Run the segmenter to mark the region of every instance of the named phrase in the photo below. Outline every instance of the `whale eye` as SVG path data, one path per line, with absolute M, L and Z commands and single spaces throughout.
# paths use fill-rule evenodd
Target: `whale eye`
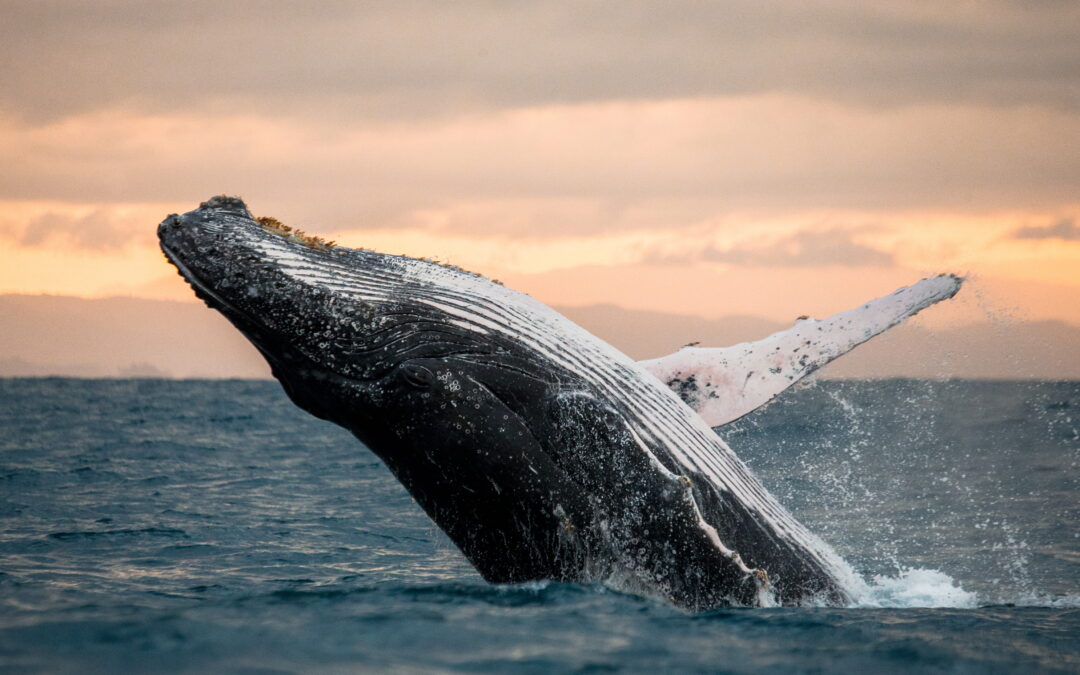
M 434 374 L 427 368 L 420 365 L 410 363 L 402 365 L 400 371 L 402 379 L 409 385 L 415 388 L 422 389 L 428 389 L 434 384 L 436 379 Z

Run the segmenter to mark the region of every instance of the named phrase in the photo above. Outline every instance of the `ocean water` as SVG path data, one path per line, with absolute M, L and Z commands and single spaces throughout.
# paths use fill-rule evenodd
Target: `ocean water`
M 931 381 L 817 382 L 723 429 L 721 433 L 787 507 L 840 551 L 867 580 L 871 590 L 856 608 L 723 609 L 695 615 L 599 586 L 546 583 L 495 587 L 482 580 L 373 455 L 344 430 L 310 417 L 290 404 L 276 383 L 256 381 L 0 379 L 0 672 L 220 672 L 224 673 L 417 672 L 1079 672 L 1080 653 L 1080 383 Z

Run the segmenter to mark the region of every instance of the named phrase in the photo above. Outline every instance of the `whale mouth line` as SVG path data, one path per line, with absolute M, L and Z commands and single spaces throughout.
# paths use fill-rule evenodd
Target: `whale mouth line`
M 230 310 L 236 309 L 231 304 L 227 302 L 200 280 L 197 275 L 188 268 L 181 260 L 178 255 L 171 250 L 164 242 L 160 242 L 160 247 L 171 263 L 176 266 L 181 275 L 190 284 L 197 290 L 203 293 L 224 307 Z
M 231 313 L 249 324 L 250 328 L 261 331 L 268 330 L 264 323 L 224 299 L 204 282 L 186 265 L 182 261 L 178 255 L 169 248 L 164 242 L 160 242 L 160 247 L 170 262 L 176 266 L 181 275 L 196 291 L 197 295 L 201 293 L 204 297 L 204 301 L 208 299 L 217 304 L 221 311 Z
M 218 310 L 240 330 L 271 365 L 272 369 L 282 360 L 274 350 L 267 346 L 266 341 L 277 341 L 277 331 L 262 320 L 225 299 L 211 288 L 192 271 L 166 243 L 159 242 L 160 247 L 169 261 L 176 266 L 180 274 L 192 287 L 198 296 L 212 309 Z M 304 357 L 313 363 L 317 360 L 301 350 L 297 351 Z M 333 374 L 343 376 L 339 373 Z

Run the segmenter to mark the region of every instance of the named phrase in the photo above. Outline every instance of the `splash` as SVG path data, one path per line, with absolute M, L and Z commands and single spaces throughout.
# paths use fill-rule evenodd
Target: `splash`
M 941 571 L 918 568 L 904 569 L 896 576 L 876 575 L 866 587 L 863 595 L 857 601 L 855 606 L 862 608 L 973 608 L 978 606 L 977 595 L 962 588 L 953 578 Z

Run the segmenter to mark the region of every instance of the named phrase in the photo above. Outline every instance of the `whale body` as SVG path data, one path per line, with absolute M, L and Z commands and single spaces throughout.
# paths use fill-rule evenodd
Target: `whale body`
M 761 342 L 720 349 L 687 348 L 663 359 L 638 363 L 533 298 L 464 270 L 424 260 L 333 246 L 265 219 L 255 219 L 238 198 L 215 197 L 188 214 L 168 216 L 157 228 L 162 250 L 202 300 L 228 318 L 262 353 L 291 400 L 309 413 L 345 427 L 380 458 L 487 581 L 498 583 L 550 580 L 606 583 L 618 589 L 659 598 L 693 611 L 719 606 L 852 602 L 861 583 L 844 560 L 778 503 L 712 429 L 760 405 L 820 365 L 928 305 L 955 293 L 961 281 L 953 276 L 935 277 L 824 322 L 806 320 Z

